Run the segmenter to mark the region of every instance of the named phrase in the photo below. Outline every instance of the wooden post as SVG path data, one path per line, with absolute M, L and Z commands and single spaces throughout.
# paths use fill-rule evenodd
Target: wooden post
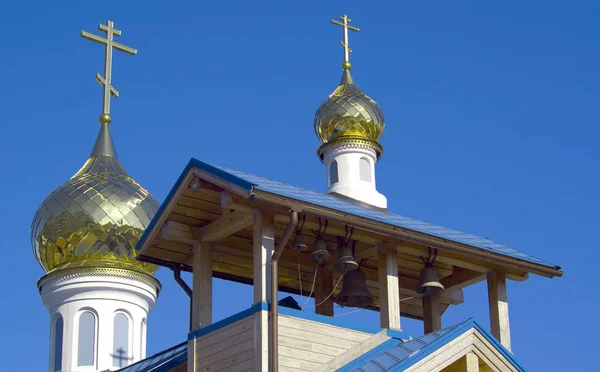
M 333 290 L 333 274 L 331 270 L 327 268 L 319 268 L 317 275 L 315 286 L 315 305 L 316 305 L 322 302 L 323 303 L 315 307 L 315 312 L 318 314 L 333 317 L 334 313 L 334 305 L 333 296 L 329 296 Z M 326 300 L 324 299 L 328 296 L 330 297 Z
M 439 295 L 433 295 L 431 296 L 426 296 L 422 297 L 423 309 L 424 333 L 426 334 L 440 330 L 442 326 L 441 317 L 441 307 Z
M 444 369 L 444 371 L 451 372 L 480 372 L 479 365 L 479 359 L 477 355 L 472 352 L 469 352 L 463 357 Z
M 207 326 L 212 323 L 212 243 L 201 243 L 195 245 L 193 260 L 193 284 L 192 307 L 192 330 L 196 330 Z
M 400 310 L 399 293 L 398 270 L 397 254 L 395 250 L 389 250 L 379 252 L 378 257 L 379 290 L 380 306 L 380 327 L 385 328 L 400 330 Z
M 259 211 L 255 211 L 254 216 L 253 229 L 254 233 L 253 238 L 253 251 L 254 255 L 253 264 L 253 270 L 254 276 L 253 280 L 254 290 L 254 303 L 270 301 L 270 271 L 271 259 L 274 249 L 274 229 L 272 220 Z
M 265 216 L 261 211 L 256 211 L 252 213 L 254 218 L 253 225 L 253 271 L 254 303 L 271 301 L 270 288 L 271 278 L 271 258 L 274 251 L 274 232 L 273 221 L 271 217 Z M 254 346 L 255 364 L 254 371 L 269 371 L 269 316 L 268 311 L 261 311 L 254 315 Z
M 191 304 L 191 331 L 206 327 L 212 323 L 212 243 L 194 243 L 193 268 L 192 288 L 193 290 Z M 188 353 L 191 357 L 188 358 L 187 367 L 187 372 L 193 372 L 196 368 L 196 339 L 188 341 Z
M 506 278 L 505 273 L 494 271 L 487 272 L 488 294 L 491 329 L 492 335 L 497 338 L 500 342 L 507 350 L 511 351 L 510 331 L 506 285 Z

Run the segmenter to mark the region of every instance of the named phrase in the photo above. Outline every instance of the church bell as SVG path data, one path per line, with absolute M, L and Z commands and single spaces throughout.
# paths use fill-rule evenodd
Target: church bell
M 326 243 L 323 239 L 319 238 L 315 240 L 312 251 L 308 257 L 313 260 L 318 262 L 320 264 L 324 264 L 332 257 L 327 248 Z
M 291 250 L 302 252 L 307 250 L 308 248 L 306 244 L 304 242 L 304 237 L 302 233 L 303 232 L 297 231 L 295 235 L 292 243 L 290 247 Z
M 335 298 L 335 302 L 343 307 L 356 307 L 363 308 L 373 304 L 373 297 L 368 290 L 366 282 L 365 274 L 359 270 L 348 271 L 344 276 L 344 280 L 342 289 L 339 294 Z
M 358 264 L 355 260 L 353 255 L 352 248 L 346 245 L 344 245 L 338 249 L 338 258 L 334 264 L 334 269 L 339 272 L 342 273 L 350 272 L 358 269 Z
M 420 278 L 419 283 L 416 289 L 417 293 L 424 295 L 434 295 L 445 289 L 444 286 L 440 283 L 438 275 L 435 269 L 431 265 L 427 264 L 422 270 L 420 274 Z

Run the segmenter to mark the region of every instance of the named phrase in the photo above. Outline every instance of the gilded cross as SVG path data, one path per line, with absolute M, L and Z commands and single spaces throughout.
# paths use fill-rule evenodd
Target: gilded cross
M 349 46 L 348 35 L 348 29 L 358 32 L 359 28 L 349 25 L 351 19 L 346 15 L 338 17 L 342 22 L 337 21 L 333 19 L 331 21 L 332 23 L 343 27 L 344 31 L 344 40 L 340 42 L 344 49 L 344 62 L 342 65 L 343 69 L 349 70 L 351 66 L 349 60 L 349 56 L 352 51 Z
M 96 80 L 104 87 L 103 102 L 103 111 L 99 119 L 101 124 L 108 124 L 111 122 L 110 111 L 110 101 L 111 95 L 116 98 L 120 93 L 113 87 L 111 82 L 112 68 L 112 58 L 113 48 L 124 52 L 133 55 L 137 54 L 137 50 L 114 41 L 114 36 L 121 36 L 121 31 L 114 28 L 114 22 L 109 20 L 108 20 L 106 25 L 102 24 L 98 25 L 99 30 L 104 32 L 107 34 L 106 38 L 101 37 L 91 33 L 84 31 L 81 32 L 81 36 L 89 40 L 105 45 L 105 71 L 103 76 L 99 73 L 96 74 Z

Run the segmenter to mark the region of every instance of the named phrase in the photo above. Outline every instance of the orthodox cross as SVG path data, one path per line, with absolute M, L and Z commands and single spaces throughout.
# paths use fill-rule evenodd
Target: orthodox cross
M 344 40 L 340 42 L 344 49 L 344 61 L 342 65 L 343 69 L 349 70 L 351 66 L 349 60 L 349 56 L 352 51 L 349 46 L 348 35 L 348 29 L 358 32 L 359 28 L 349 25 L 351 19 L 347 15 L 343 15 L 338 18 L 344 22 L 340 22 L 333 19 L 332 18 L 331 22 L 344 28 Z
M 125 351 L 121 346 L 120 348 L 116 350 L 116 353 L 119 355 L 113 354 L 111 354 L 115 362 L 118 361 L 118 367 L 124 367 L 123 362 L 126 362 L 133 359 L 134 358 L 129 358 L 125 355 L 123 355 L 127 353 Z M 116 363 L 112 363 L 115 364 L 117 364 Z
M 100 73 L 96 73 L 96 80 L 104 87 L 103 102 L 103 111 L 99 119 L 101 124 L 108 124 L 111 122 L 110 111 L 110 101 L 111 95 L 116 98 L 120 93 L 111 85 L 112 65 L 112 56 L 113 48 L 124 52 L 133 55 L 137 54 L 137 50 L 114 41 L 112 37 L 121 35 L 121 31 L 114 28 L 114 22 L 109 20 L 108 20 L 106 25 L 102 24 L 98 25 L 98 29 L 106 33 L 108 37 L 104 38 L 85 31 L 81 31 L 81 36 L 89 40 L 105 45 L 105 72 L 103 77 Z

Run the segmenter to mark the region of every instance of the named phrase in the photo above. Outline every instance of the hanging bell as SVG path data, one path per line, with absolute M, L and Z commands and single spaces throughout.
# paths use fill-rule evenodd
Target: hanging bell
M 434 295 L 445 289 L 444 286 L 440 283 L 438 275 L 434 268 L 430 265 L 426 265 L 422 270 L 420 274 L 420 278 L 419 283 L 416 289 L 417 293 L 424 295 Z
M 319 238 L 315 240 L 312 251 L 309 256 L 310 259 L 316 261 L 320 264 L 324 264 L 330 259 L 331 255 L 327 249 L 326 242 L 322 239 Z
M 342 289 L 339 294 L 335 298 L 335 302 L 343 307 L 358 307 L 363 308 L 373 304 L 373 297 L 367 287 L 365 274 L 359 270 L 355 270 L 346 273 L 344 276 L 344 280 Z
M 291 250 L 302 252 L 307 250 L 308 248 L 306 244 L 304 242 L 304 238 L 302 233 L 298 231 L 297 231 L 290 247 Z
M 353 257 L 352 248 L 345 245 L 338 249 L 338 258 L 334 264 L 334 269 L 339 272 L 342 273 L 350 272 L 358 269 L 358 264 Z

